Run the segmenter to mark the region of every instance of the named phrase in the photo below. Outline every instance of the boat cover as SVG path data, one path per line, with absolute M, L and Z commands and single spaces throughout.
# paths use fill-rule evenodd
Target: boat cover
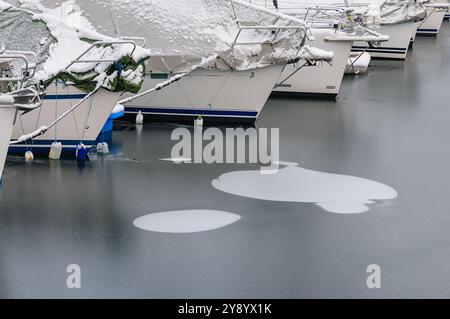
M 145 61 L 149 54 L 144 50 L 135 50 L 133 54 L 133 45 L 107 45 L 93 49 L 83 60 L 108 60 L 117 62 L 86 63 L 75 64 L 67 70 L 66 67 L 96 41 L 109 41 L 114 39 L 104 36 L 92 30 L 83 30 L 62 20 L 46 14 L 39 14 L 8 5 L 0 0 L 0 46 L 8 50 L 31 51 L 37 54 L 36 76 L 31 80 L 35 83 L 42 81 L 46 86 L 57 78 L 74 84 L 79 88 L 87 92 L 93 91 L 99 85 L 108 90 L 116 92 L 126 92 L 137 93 L 140 89 L 144 79 L 145 69 Z
M 103 30 L 111 35 L 119 31 L 109 14 L 105 14 L 105 9 L 112 6 L 116 14 L 121 34 L 144 37 L 151 48 L 153 61 L 165 56 L 170 60 L 183 61 L 183 63 L 171 71 L 182 72 L 205 58 L 217 56 L 216 60 L 206 67 L 222 70 L 250 70 L 276 64 L 284 64 L 306 57 L 329 61 L 330 53 L 304 47 L 306 32 L 304 22 L 293 17 L 255 6 L 244 0 L 137 0 L 131 1 L 113 0 L 109 1 L 73 0 L 71 4 L 70 10 L 79 12 L 86 20 L 91 17 L 96 17 L 88 21 L 92 28 Z M 21 0 L 22 5 L 41 12 L 44 4 L 48 10 L 59 12 L 58 3 L 50 1 Z M 35 43 L 35 50 L 48 51 L 50 44 L 41 48 L 39 43 Z M 41 33 L 46 31 L 41 21 L 40 33 L 34 38 L 39 39 L 45 38 Z M 276 24 L 277 28 L 268 28 Z M 161 69 L 173 69 L 165 67 Z

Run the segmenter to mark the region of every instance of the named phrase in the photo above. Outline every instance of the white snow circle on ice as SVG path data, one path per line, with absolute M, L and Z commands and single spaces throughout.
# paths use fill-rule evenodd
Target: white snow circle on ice
M 398 192 L 391 187 L 376 181 L 353 176 L 329 173 L 311 170 L 299 167 L 296 163 L 284 163 L 280 165 L 288 165 L 273 174 L 261 174 L 261 170 L 245 171 L 238 171 L 227 173 L 212 181 L 212 186 L 218 190 L 238 196 L 269 201 L 290 202 L 312 203 L 317 205 L 329 212 L 344 214 L 355 214 L 370 211 L 369 204 L 373 204 L 378 200 L 391 200 L 398 197 Z
M 167 233 L 194 233 L 218 229 L 233 224 L 242 218 L 236 214 L 223 211 L 213 210 L 180 210 L 178 211 L 172 211 L 153 213 L 136 219 L 133 223 L 136 227 L 147 231 Z

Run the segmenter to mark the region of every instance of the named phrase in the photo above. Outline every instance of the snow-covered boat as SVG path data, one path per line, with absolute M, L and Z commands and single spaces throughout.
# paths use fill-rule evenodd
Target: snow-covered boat
M 49 149 L 53 142 L 61 143 L 64 150 L 75 150 L 78 144 L 88 148 L 95 142 L 123 91 L 138 92 L 143 80 L 144 61 L 148 56 L 147 50 L 140 49 L 132 40 L 110 38 L 97 33 L 69 2 L 58 8 L 38 13 L 11 6 L 1 6 L 0 17 L 7 22 L 0 32 L 1 40 L 8 48 L 18 47 L 38 52 L 38 60 L 35 66 L 37 72 L 27 83 L 32 84 L 40 84 L 45 90 L 42 107 L 33 111 L 20 113 L 13 128 L 11 152 L 25 152 L 31 148 L 36 151 Z
M 426 3 L 427 11 L 427 15 L 426 19 L 421 22 L 418 26 L 417 35 L 437 36 L 441 28 L 445 16 L 448 12 L 449 5 L 448 0 L 437 0 L 431 1 Z
M 139 113 L 160 117 L 196 117 L 220 119 L 228 118 L 254 121 L 258 117 L 278 80 L 282 71 L 287 63 L 295 63 L 300 60 L 310 63 L 302 58 L 305 54 L 313 60 L 330 60 L 333 56 L 328 52 L 328 56 L 321 56 L 322 50 L 318 54 L 309 47 L 302 48 L 307 29 L 302 21 L 242 2 L 234 1 L 216 2 L 221 7 L 222 19 L 230 17 L 234 27 L 226 37 L 233 38 L 233 42 L 226 45 L 211 62 L 196 68 L 173 85 L 162 90 L 155 91 L 132 100 L 127 99 L 124 104 L 126 113 L 133 115 Z M 147 60 L 147 74 L 143 90 L 153 87 L 159 83 L 185 72 L 201 61 L 197 57 L 177 55 L 156 55 Z M 239 18 L 240 14 L 245 16 L 246 22 Z M 258 17 L 258 21 L 248 21 L 252 18 Z
M 253 120 L 257 118 L 270 95 L 275 84 L 279 77 L 284 65 L 278 64 L 254 69 L 238 71 L 231 69 L 199 68 L 191 72 L 173 85 L 132 100 L 124 104 L 126 113 L 133 115 L 139 112 L 145 115 L 151 115 L 159 118 L 172 117 L 201 117 L 219 119 L 229 118 Z M 144 91 L 172 77 L 185 72 L 185 62 L 182 68 L 177 68 L 176 64 L 180 61 L 181 56 L 157 56 L 151 58 L 147 63 L 147 70 L 151 71 L 147 76 L 143 86 Z
M 13 98 L 8 95 L 0 93 L 0 182 L 7 154 L 13 126 L 14 120 L 16 114 L 16 110 Z
M 349 7 L 355 10 L 353 14 L 356 20 L 360 20 L 365 26 L 377 27 L 376 31 L 389 36 L 389 41 L 381 44 L 379 47 L 370 48 L 366 50 L 363 43 L 355 43 L 352 49 L 353 52 L 361 52 L 366 51 L 374 58 L 398 59 L 403 60 L 406 58 L 410 45 L 410 41 L 417 29 L 417 23 L 425 18 L 426 14 L 426 9 L 423 4 L 414 0 L 357 0 L 353 1 L 349 0 Z
M 344 74 L 350 70 L 354 70 L 353 64 L 348 65 L 349 57 L 354 42 L 365 42 L 367 49 L 379 46 L 383 42 L 389 41 L 389 37 L 360 26 L 347 19 L 345 10 L 339 8 L 311 6 L 313 7 L 292 8 L 280 9 L 284 13 L 305 20 L 310 29 L 312 37 L 307 39 L 306 43 L 323 50 L 334 52 L 333 64 L 323 63 L 312 66 L 304 67 L 298 64 L 291 64 L 286 66 L 279 81 L 274 90 L 274 93 L 279 94 L 292 93 L 311 96 L 325 96 L 333 98 L 339 93 Z M 353 62 L 358 60 L 358 55 Z
M 117 30 L 143 37 L 151 45 L 155 53 L 146 63 L 146 78 L 141 93 L 176 76 L 183 75 L 174 85 L 143 95 L 139 95 L 132 100 L 126 99 L 124 104 L 126 113 L 133 116 L 139 112 L 160 118 L 168 116 L 213 118 L 218 119 L 230 118 L 234 121 L 241 119 L 253 121 L 258 117 L 272 91 L 285 65 L 299 60 L 304 53 L 305 23 L 295 18 L 256 6 L 245 1 L 235 0 L 141 0 L 125 3 L 118 0 L 112 0 L 111 5 L 118 13 L 116 23 L 108 25 L 108 21 L 93 21 L 112 31 Z M 92 16 L 96 16 L 104 9 L 99 5 L 78 0 L 80 7 Z M 195 67 L 205 58 L 209 58 L 215 55 L 217 57 L 206 65 Z M 317 58 L 329 60 L 332 56 L 328 51 L 326 55 Z
M 368 52 L 374 58 L 401 59 L 405 59 L 410 45 L 410 41 L 417 28 L 417 22 L 424 20 L 426 16 L 427 9 L 423 3 L 413 0 L 344 0 L 340 1 L 336 0 L 277 0 L 280 9 L 315 5 L 319 6 L 338 7 L 346 10 L 348 18 L 370 29 L 376 30 L 378 33 L 389 36 L 389 41 L 380 44 L 380 46 L 372 47 L 367 48 L 367 44 L 363 42 L 355 42 L 352 48 L 352 52 Z

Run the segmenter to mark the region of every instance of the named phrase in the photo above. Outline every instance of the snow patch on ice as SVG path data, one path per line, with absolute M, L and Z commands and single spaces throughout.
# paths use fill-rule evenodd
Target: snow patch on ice
M 179 157 L 181 158 L 164 158 L 160 159 L 161 161 L 172 162 L 176 164 L 188 163 L 192 163 L 193 162 L 191 158 L 183 158 Z
M 262 175 L 260 170 L 252 171 L 238 171 L 225 174 L 212 181 L 212 186 L 221 191 L 239 196 L 263 200 L 273 201 L 311 203 L 316 204 L 328 212 L 344 214 L 353 214 L 366 212 L 370 209 L 368 205 L 373 204 L 375 200 L 391 200 L 397 198 L 398 194 L 393 188 L 378 182 L 358 177 L 315 171 L 299 167 L 289 162 L 288 166 L 271 175 Z
M 181 211 L 171 211 L 151 214 L 139 218 L 134 221 L 133 224 L 140 229 L 154 232 L 171 233 L 194 233 L 218 229 L 234 223 L 241 219 L 239 215 L 227 212 L 214 210 L 185 210 Z

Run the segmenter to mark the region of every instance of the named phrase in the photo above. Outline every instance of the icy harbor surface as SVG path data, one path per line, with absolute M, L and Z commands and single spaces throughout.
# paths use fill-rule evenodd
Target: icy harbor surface
M 450 280 L 448 243 L 450 239 L 449 197 L 450 181 L 448 138 L 450 134 L 448 99 L 450 28 L 449 24 L 441 32 L 439 39 L 419 38 L 406 62 L 375 60 L 371 76 L 361 76 L 357 82 L 351 77 L 344 78 L 342 99 L 335 101 L 307 100 L 301 103 L 296 99 L 270 99 L 262 114 L 259 127 L 280 127 L 281 157 L 300 163 L 300 167 L 365 177 L 392 185 L 401 194 L 397 200 L 376 203 L 368 214 L 342 215 L 323 212 L 313 204 L 256 200 L 224 193 L 211 187 L 211 180 L 229 172 L 251 170 L 247 165 L 229 166 L 177 165 L 157 159 L 170 157 L 173 126 L 147 125 L 115 131 L 111 151 L 121 155 L 117 160 L 100 160 L 89 162 L 81 169 L 72 161 L 35 161 L 27 164 L 22 157 L 8 160 L 6 167 L 16 169 L 16 175 L 6 179 L 0 189 L 1 298 L 275 298 L 450 298 Z M 242 220 L 217 230 L 186 234 L 170 234 L 140 230 L 132 222 L 145 214 L 185 209 L 217 209 L 242 215 Z M 366 267 L 373 263 L 380 264 L 386 271 L 382 289 L 368 290 Z M 82 289 L 66 289 L 67 264 L 78 263 L 82 269 Z
M 294 163 L 281 163 L 287 166 L 274 174 L 261 174 L 261 170 L 249 171 L 238 171 L 224 174 L 211 183 L 218 190 L 239 196 L 270 201 L 314 203 L 321 207 L 328 212 L 344 214 L 355 214 L 369 211 L 369 204 L 374 204 L 376 200 L 388 200 L 395 199 L 398 195 L 394 189 L 381 183 L 353 176 L 334 174 L 305 169 L 298 166 Z

